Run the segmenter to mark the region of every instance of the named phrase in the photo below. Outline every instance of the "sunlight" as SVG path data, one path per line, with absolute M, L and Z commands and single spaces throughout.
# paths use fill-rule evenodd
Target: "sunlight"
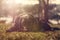
M 35 0 L 6 0 L 4 1 L 8 4 L 24 4 L 22 5 L 31 4 L 38 4 L 39 2 Z
M 9 2 L 10 4 L 14 2 L 13 0 L 6 0 L 7 5 Z
M 19 3 L 24 4 L 38 4 L 38 1 L 28 0 L 15 0 L 15 1 L 18 5 Z
M 27 15 L 24 10 L 22 6 L 29 5 L 33 5 L 38 4 L 38 1 L 34 0 L 3 0 L 2 3 L 3 6 L 2 7 L 4 13 L 5 11 L 9 14 L 8 15 L 12 16 L 13 20 L 16 16 L 16 13 L 18 15 L 20 13 L 25 13 L 25 14 L 22 14 L 22 17 L 27 17 L 28 19 L 28 15 Z M 10 19 L 6 18 L 3 18 L 3 19 L 9 21 L 7 23 L 11 21 L 11 19 L 10 21 L 11 17 Z M 20 5 L 21 4 L 23 5 Z M 22 8 L 19 8 L 20 7 Z M 20 10 L 21 10 L 21 11 L 20 12 Z M 8 19 L 9 20 L 7 20 L 7 19 Z
M 53 4 L 60 4 L 60 0 L 50 0 L 50 3 Z

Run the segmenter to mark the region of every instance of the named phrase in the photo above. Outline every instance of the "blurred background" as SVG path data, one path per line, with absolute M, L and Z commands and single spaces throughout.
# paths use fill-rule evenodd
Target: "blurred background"
M 41 12 L 39 10 L 41 8 L 39 7 L 39 0 L 0 0 L 0 23 L 7 24 L 7 25 L 10 24 L 10 26 L 9 27 L 11 27 L 12 25 L 14 25 L 14 22 L 16 18 L 18 15 L 22 14 L 24 17 L 26 14 L 32 15 L 34 17 L 34 20 L 31 21 L 33 25 L 33 21 L 36 22 L 37 25 L 39 29 L 41 27 L 39 26 L 40 24 L 39 24 L 39 20 L 38 19 L 39 19 L 39 13 Z M 59 0 L 51 0 L 49 1 L 49 9 L 48 9 L 48 14 L 49 16 L 48 17 L 49 24 L 52 27 L 60 28 L 59 26 L 60 26 L 60 3 Z M 32 25 L 29 25 L 31 27 Z M 28 25 L 28 23 L 26 25 Z M 34 25 L 36 26 L 35 24 Z M 27 16 L 27 17 L 29 17 Z M 34 27 L 34 28 L 36 28 Z M 29 19 L 30 20 L 30 19 Z M 35 21 L 34 20 L 35 20 Z M 36 27 L 37 28 L 37 27 Z

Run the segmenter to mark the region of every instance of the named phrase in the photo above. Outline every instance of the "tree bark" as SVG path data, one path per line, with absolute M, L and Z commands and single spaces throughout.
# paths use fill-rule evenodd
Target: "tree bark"
M 48 8 L 49 0 L 39 0 L 40 10 L 39 16 L 39 20 L 44 23 L 46 22 L 47 24 L 48 20 Z
M 39 0 L 39 5 L 40 7 L 39 12 L 40 10 L 39 16 L 39 20 L 42 25 L 42 27 L 46 30 L 51 30 L 51 28 L 48 24 L 48 10 L 49 0 Z

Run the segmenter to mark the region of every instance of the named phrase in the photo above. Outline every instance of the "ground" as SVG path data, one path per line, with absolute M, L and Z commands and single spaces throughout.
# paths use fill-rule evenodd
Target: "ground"
M 40 32 L 7 32 L 5 31 L 9 28 L 7 27 L 11 25 L 11 24 L 6 25 L 8 24 L 0 24 L 0 40 L 60 40 L 60 31 L 58 30 L 54 31 L 50 31 Z

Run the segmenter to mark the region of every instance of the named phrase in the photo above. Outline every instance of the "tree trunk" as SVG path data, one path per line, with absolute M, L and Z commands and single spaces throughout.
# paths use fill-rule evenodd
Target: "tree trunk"
M 39 0 L 39 4 L 40 8 L 39 10 L 40 10 L 39 16 L 39 20 L 42 25 L 42 27 L 46 30 L 50 30 L 51 29 L 49 25 L 48 24 L 48 10 L 49 0 Z
M 48 2 L 50 1 L 46 0 L 39 0 L 40 10 L 39 16 L 39 20 L 44 23 L 47 23 L 48 21 Z

